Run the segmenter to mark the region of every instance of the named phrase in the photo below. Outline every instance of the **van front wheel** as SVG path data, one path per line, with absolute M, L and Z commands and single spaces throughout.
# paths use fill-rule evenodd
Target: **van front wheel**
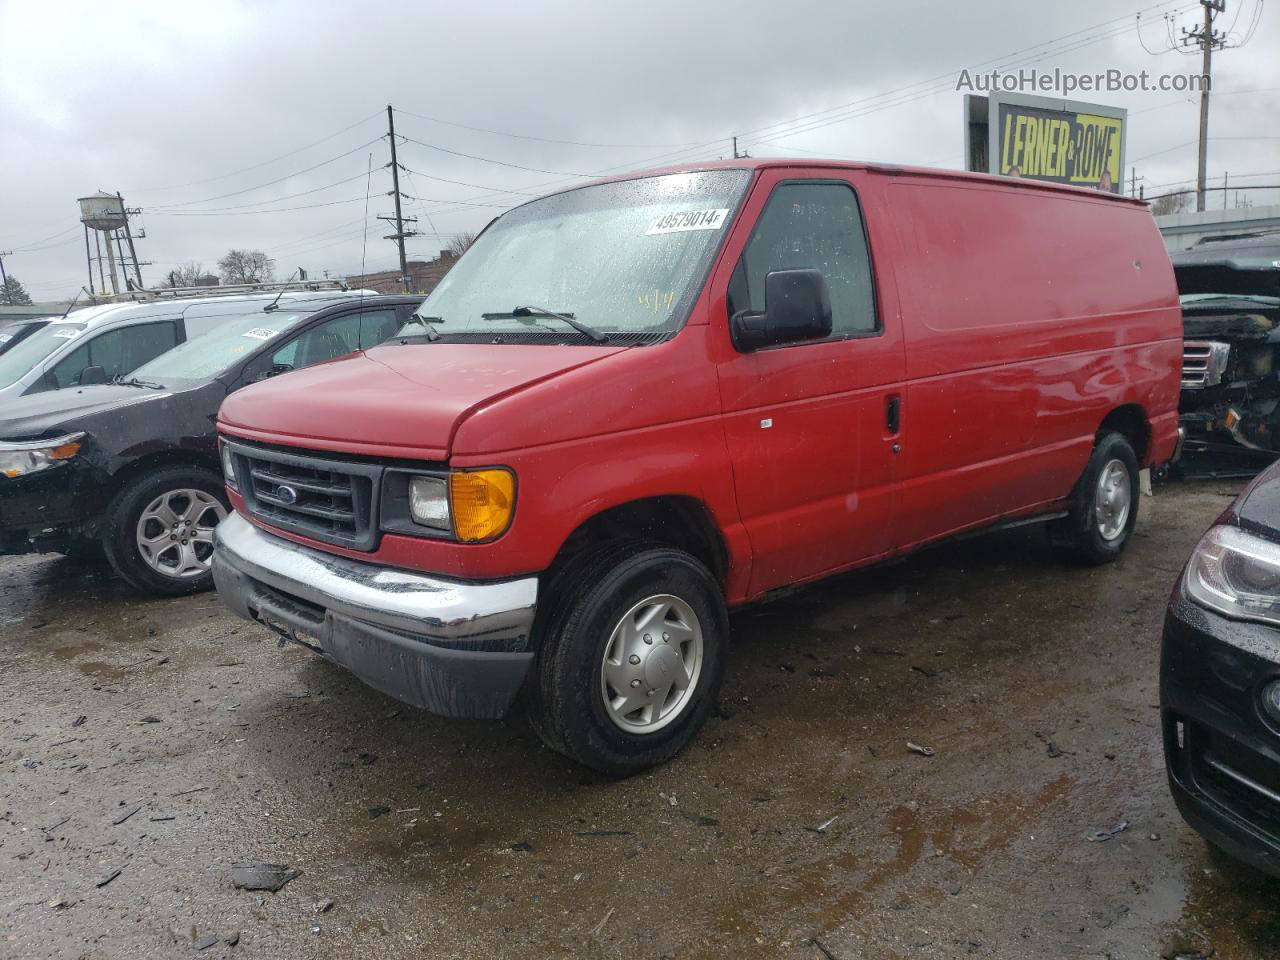
M 1137 521 L 1139 501 L 1139 466 L 1131 444 L 1121 433 L 1107 432 L 1100 436 L 1073 496 L 1069 515 L 1050 524 L 1050 537 L 1058 545 L 1066 548 L 1086 564 L 1097 565 L 1117 560 L 1127 544 Z
M 724 670 L 728 615 L 717 583 L 705 566 L 688 553 L 670 548 L 619 545 L 592 554 L 557 577 L 550 602 L 554 605 L 542 636 L 529 691 L 531 720 L 547 745 L 583 764 L 613 777 L 627 776 L 662 763 L 680 751 L 695 736 L 715 700 Z

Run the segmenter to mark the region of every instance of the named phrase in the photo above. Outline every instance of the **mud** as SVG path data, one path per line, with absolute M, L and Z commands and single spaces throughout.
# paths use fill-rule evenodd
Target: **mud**
M 1166 594 L 1191 547 L 1240 484 L 1210 482 L 1159 489 L 1123 562 L 1093 571 L 1064 565 L 1033 527 L 950 545 L 882 569 L 842 577 L 734 616 L 734 651 L 720 710 L 688 752 L 664 768 L 620 783 L 608 782 L 541 748 L 518 715 L 501 724 L 461 724 L 423 715 L 375 693 L 299 648 L 281 650 L 267 633 L 231 618 L 212 595 L 168 601 L 139 600 L 99 569 L 59 558 L 0 559 L 0 956 L 30 958 L 270 957 L 275 958 L 424 957 L 1151 958 L 1179 953 L 1242 960 L 1280 957 L 1280 885 L 1214 855 L 1178 817 L 1165 785 L 1156 713 L 1158 638 Z M 303 872 L 275 895 L 234 889 L 233 863 L 285 863 Z M 1104 843 L 1089 836 L 1129 825 Z

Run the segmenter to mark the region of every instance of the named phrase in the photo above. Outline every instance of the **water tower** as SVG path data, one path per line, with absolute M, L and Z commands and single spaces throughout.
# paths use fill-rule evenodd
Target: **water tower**
M 137 286 L 143 286 L 129 222 L 129 213 L 120 194 L 113 195 L 102 191 L 95 194 L 78 199 L 81 213 L 80 219 L 85 228 L 86 250 L 91 288 L 93 284 L 93 263 L 95 259 L 90 246 L 89 231 L 94 230 L 94 247 L 97 251 L 99 285 L 102 290 L 106 290 L 106 280 L 103 275 L 103 260 L 102 243 L 106 245 L 106 257 L 112 293 L 120 293 L 116 262 L 118 255 L 127 286 L 131 286 L 124 260 L 124 248 L 127 243 L 137 279 Z

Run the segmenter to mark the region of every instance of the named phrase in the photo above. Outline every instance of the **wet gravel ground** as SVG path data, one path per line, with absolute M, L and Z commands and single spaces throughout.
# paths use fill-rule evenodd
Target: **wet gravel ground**
M 1159 488 L 1122 563 L 1095 571 L 1064 566 L 1033 527 L 953 544 L 889 567 L 839 578 L 734 616 L 735 646 L 720 712 L 685 755 L 651 774 L 611 783 L 541 748 L 518 715 L 502 724 L 459 724 L 405 709 L 296 647 L 280 650 L 267 632 L 233 619 L 212 595 L 168 601 L 139 600 L 97 568 L 54 557 L 0 558 L 0 956 L 30 958 L 268 957 L 273 958 L 427 957 L 1140 958 L 1181 955 L 1247 960 L 1280 957 L 1280 885 L 1214 855 L 1178 817 L 1165 786 L 1156 710 L 1159 625 L 1169 589 L 1192 545 L 1241 484 L 1210 482 Z M 233 888 L 233 864 L 275 862 L 303 871 L 277 894 Z M 1089 836 L 1129 824 L 1106 843 Z

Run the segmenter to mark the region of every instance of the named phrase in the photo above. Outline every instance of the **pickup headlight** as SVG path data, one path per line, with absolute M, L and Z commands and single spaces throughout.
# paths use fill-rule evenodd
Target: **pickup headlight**
M 472 543 L 491 540 L 505 533 L 512 520 L 515 504 L 515 477 L 509 470 L 501 468 L 458 471 L 442 476 L 413 475 L 409 477 L 407 495 L 409 516 L 414 524 L 452 535 L 459 541 Z M 387 527 L 384 512 L 384 529 L 397 529 L 394 525 Z
M 1215 526 L 1204 536 L 1194 551 L 1185 576 L 1185 589 L 1191 599 L 1230 618 L 1257 621 L 1280 626 L 1280 545 L 1233 526 Z
M 12 442 L 0 441 L 0 476 L 12 479 L 63 465 L 78 454 L 85 434 L 76 433 L 60 437 L 34 441 Z

